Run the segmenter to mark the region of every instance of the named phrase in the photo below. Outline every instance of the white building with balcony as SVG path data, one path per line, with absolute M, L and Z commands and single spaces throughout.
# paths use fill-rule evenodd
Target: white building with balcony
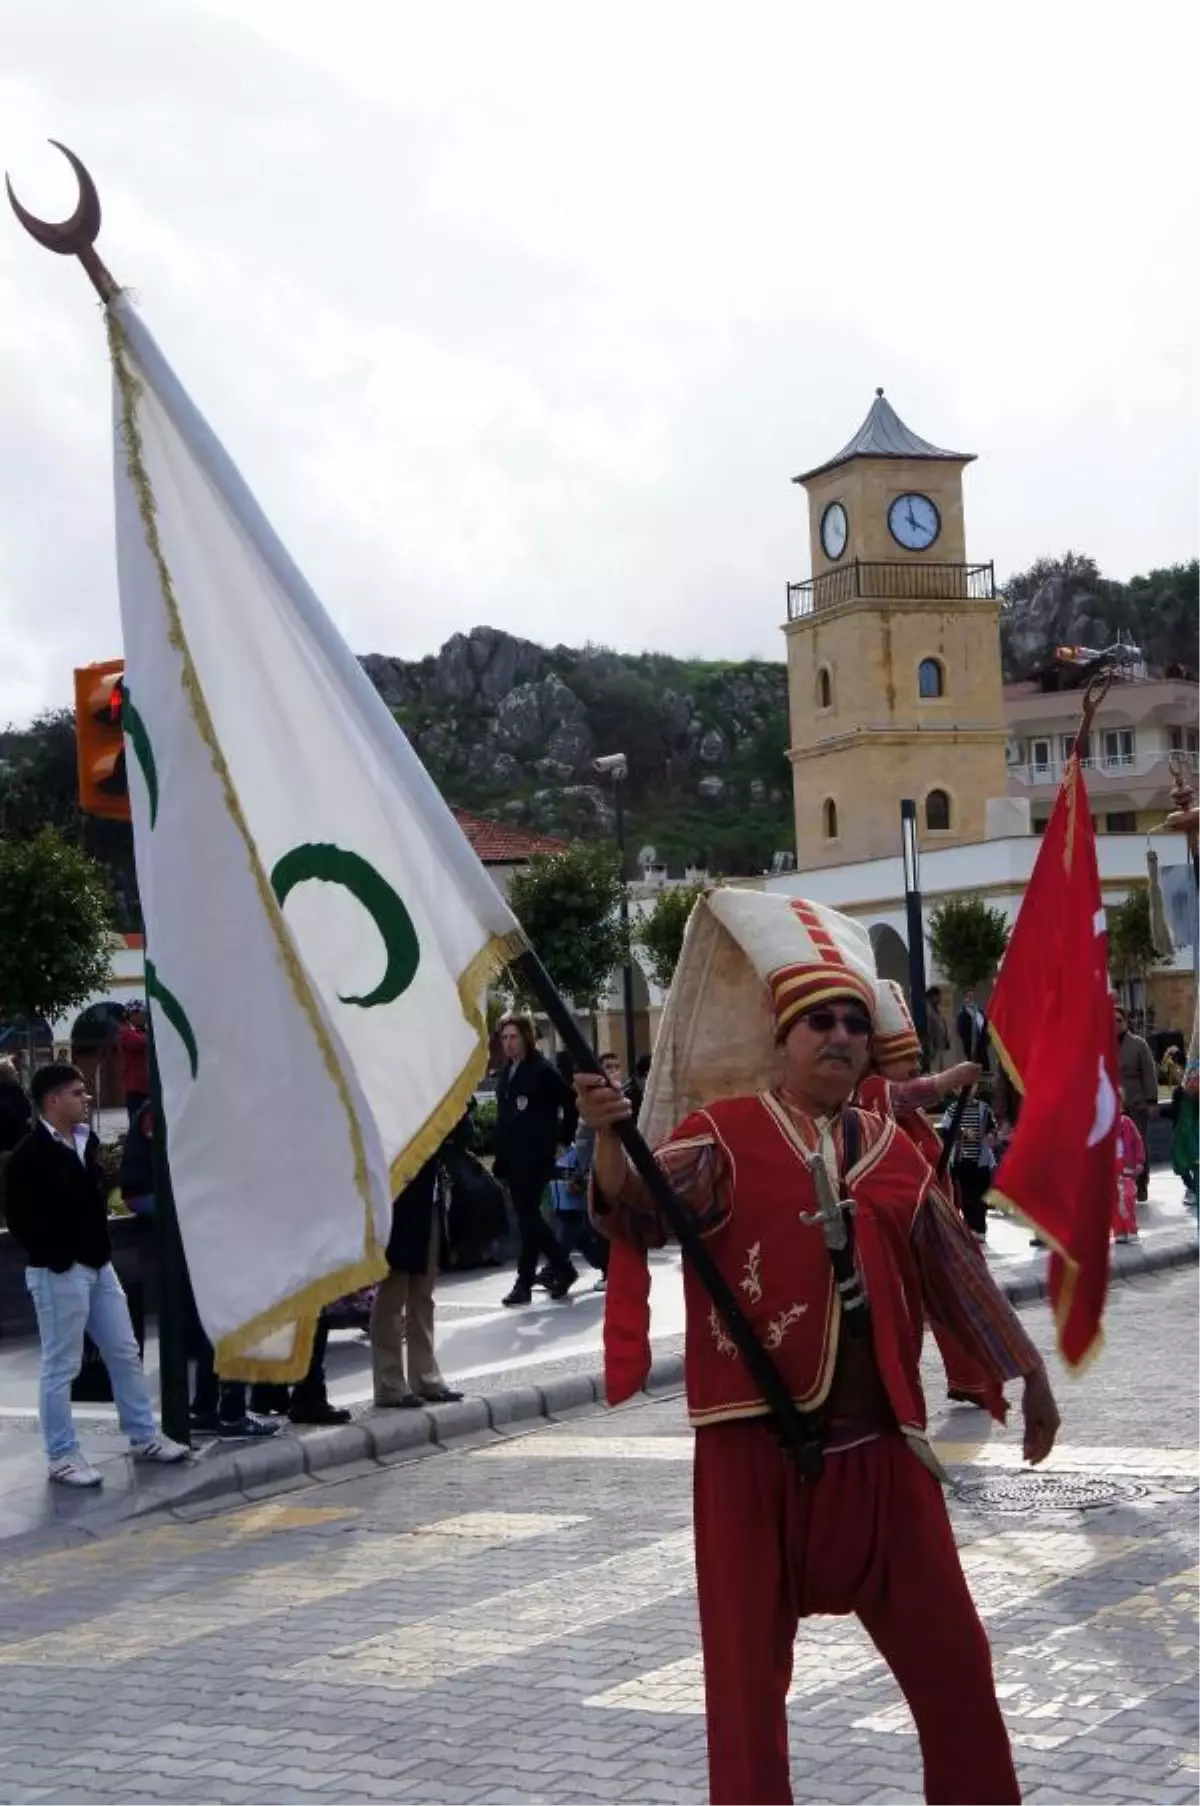
M 1153 831 L 1172 807 L 1170 796 L 1174 764 L 1196 772 L 1198 743 L 1198 685 L 1193 678 L 1115 679 L 1097 712 L 1083 758 L 1097 834 L 1143 834 Z M 1077 681 L 1069 689 L 1061 680 L 1070 677 L 1071 667 L 1056 661 L 1037 677 L 1004 686 L 1004 701 L 1007 726 L 1007 784 L 1009 796 L 1028 799 L 1034 833 L 1043 831 L 1072 746 L 1082 698 Z

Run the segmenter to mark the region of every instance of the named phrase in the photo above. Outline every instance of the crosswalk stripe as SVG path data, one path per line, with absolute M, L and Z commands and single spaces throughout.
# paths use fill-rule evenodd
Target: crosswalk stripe
M 553 1432 L 503 1441 L 475 1452 L 473 1459 L 491 1461 L 540 1459 L 544 1460 L 690 1462 L 695 1444 L 691 1435 L 611 1436 Z M 1138 1475 L 1191 1478 L 1200 1476 L 1200 1451 L 1178 1448 L 1089 1446 L 1064 1444 L 1057 1447 L 1041 1473 L 1087 1473 L 1099 1471 L 1112 1475 Z M 935 1435 L 935 1446 L 943 1464 L 1018 1471 L 1025 1466 L 1019 1439 L 1002 1442 L 941 1441 Z
M 353 1519 L 361 1515 L 359 1508 L 300 1506 L 281 1501 L 272 1501 L 219 1515 L 190 1525 L 176 1523 L 133 1529 L 88 1545 L 48 1552 L 3 1564 L 4 1589 L 29 1598 L 79 1585 L 92 1585 L 96 1579 L 129 1575 L 281 1532 L 306 1529 L 332 1521 Z
M 302 1559 L 263 1568 L 219 1584 L 173 1593 L 152 1612 L 141 1599 L 78 1624 L 31 1638 L 0 1645 L 0 1664 L 41 1664 L 58 1667 L 123 1664 L 225 1630 L 246 1631 L 251 1624 L 369 1586 L 516 1542 L 559 1533 L 586 1521 L 576 1515 L 473 1513 L 445 1519 L 398 1535 L 380 1536 L 339 1549 L 327 1566 L 311 1551 Z
M 986 1619 L 1057 1584 L 1065 1576 L 1117 1561 L 1137 1546 L 1137 1538 L 1097 1536 L 1065 1531 L 1009 1531 L 962 1548 L 961 1557 L 977 1608 Z M 802 1623 L 795 1645 L 792 1696 L 800 1696 L 872 1671 L 882 1672 L 885 1664 L 855 1619 L 815 1618 Z M 584 1707 L 698 1716 L 704 1711 L 702 1662 L 696 1653 L 626 1681 L 582 1701 Z M 906 1705 L 902 1703 L 871 1720 L 869 1728 L 878 1728 L 894 1709 L 910 1724 Z
M 643 1547 L 515 1589 L 314 1657 L 287 1669 L 289 1676 L 331 1675 L 343 1679 L 368 1677 L 376 1684 L 403 1690 L 419 1690 L 496 1661 L 515 1659 L 545 1644 L 558 1642 L 691 1590 L 694 1579 L 693 1537 L 690 1528 Z

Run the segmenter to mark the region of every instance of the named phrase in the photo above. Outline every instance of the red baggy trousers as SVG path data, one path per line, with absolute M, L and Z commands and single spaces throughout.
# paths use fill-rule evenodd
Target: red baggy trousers
M 704 1660 L 711 1801 L 717 1806 L 770 1806 L 791 1802 L 786 1706 L 799 1618 L 818 1614 L 856 1614 L 903 1690 L 916 1724 L 924 1767 L 925 1800 L 940 1806 L 1006 1806 L 1021 1799 L 1007 1734 L 997 1701 L 989 1645 L 967 1587 L 939 1485 L 895 1432 L 827 1456 L 820 1480 L 804 1482 L 762 1419 L 699 1428 L 695 1437 L 694 1506 L 698 1591 Z

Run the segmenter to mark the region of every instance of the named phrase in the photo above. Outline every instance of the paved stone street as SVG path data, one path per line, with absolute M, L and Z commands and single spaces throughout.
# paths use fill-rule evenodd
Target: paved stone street
M 705 1797 L 703 1735 L 689 1526 L 689 1437 L 678 1399 L 659 1399 L 449 1451 L 187 1521 L 169 1519 L 83 1546 L 30 1553 L 9 1549 L 0 1596 L 0 1794 L 5 1801 L 695 1801 Z M 1050 1471 L 1021 1477 L 1015 1430 L 993 1433 L 970 1408 L 942 1414 L 938 1442 L 966 1486 L 953 1514 L 992 1643 L 1027 1797 L 1037 1801 L 1182 1802 L 1197 1798 L 1196 1276 L 1192 1270 L 1114 1287 L 1105 1353 L 1082 1380 L 1060 1379 L 1066 1431 Z M 801 1629 L 791 1711 L 796 1798 L 808 1801 L 914 1800 L 921 1793 L 915 1739 L 893 1683 L 853 1621 L 825 1620 Z M 1049 1315 L 1040 1307 L 1026 1318 L 1048 1346 Z M 930 1367 L 930 1398 L 941 1397 L 940 1376 Z

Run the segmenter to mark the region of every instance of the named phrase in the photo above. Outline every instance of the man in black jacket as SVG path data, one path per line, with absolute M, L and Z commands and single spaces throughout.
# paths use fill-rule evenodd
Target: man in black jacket
M 517 1218 L 520 1246 L 516 1284 L 502 1302 L 509 1307 L 529 1305 L 540 1256 L 550 1269 L 549 1295 L 557 1300 L 565 1296 L 580 1275 L 542 1214 L 542 1195 L 555 1173 L 557 1148 L 571 1145 L 578 1119 L 573 1091 L 553 1065 L 537 1051 L 533 1023 L 525 1016 L 508 1016 L 500 1024 L 501 1047 L 507 1062 L 498 1079 L 495 1173 L 509 1188 Z
M 106 1184 L 100 1167 L 98 1139 L 88 1128 L 90 1099 L 81 1073 L 71 1065 L 51 1064 L 34 1074 L 30 1093 L 40 1120 L 9 1157 L 4 1181 L 7 1226 L 27 1256 L 26 1282 L 35 1308 L 42 1347 L 39 1412 L 52 1481 L 76 1487 L 99 1486 L 103 1477 L 82 1455 L 72 1418 L 70 1388 L 82 1362 L 85 1332 L 91 1336 L 108 1370 L 121 1426 L 137 1459 L 169 1464 L 186 1458 L 189 1450 L 158 1432 L 125 1295 L 113 1266 L 107 1219 Z

